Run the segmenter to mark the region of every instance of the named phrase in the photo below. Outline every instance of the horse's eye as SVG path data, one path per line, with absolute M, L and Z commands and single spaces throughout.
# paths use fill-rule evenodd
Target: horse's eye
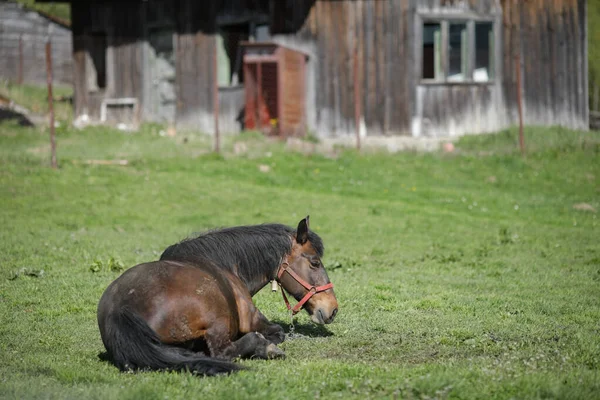
M 321 263 L 320 264 L 320 260 L 312 260 L 310 261 L 311 267 L 316 268 L 318 268 L 319 267 Z

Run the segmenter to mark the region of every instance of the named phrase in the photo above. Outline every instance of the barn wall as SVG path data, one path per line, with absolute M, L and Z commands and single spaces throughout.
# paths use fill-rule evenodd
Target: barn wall
M 275 39 L 278 43 L 307 53 L 310 57 L 307 68 L 307 124 L 322 136 L 329 137 L 355 134 L 353 55 L 356 45 L 359 62 L 359 85 L 363 122 L 369 135 L 382 134 L 409 134 L 411 121 L 411 79 L 413 64 L 412 40 L 413 34 L 411 15 L 414 6 L 409 0 L 392 0 L 386 1 L 347 0 L 343 1 L 316 1 L 309 10 L 296 6 L 288 9 L 289 25 L 301 24 L 297 32 L 277 35 Z
M 209 132 L 214 130 L 215 31 L 219 23 L 237 22 L 265 15 L 266 10 L 281 18 L 273 20 L 274 41 L 309 55 L 306 83 L 307 126 L 323 137 L 355 135 L 353 54 L 356 47 L 359 63 L 359 81 L 362 134 L 377 135 L 449 136 L 494 131 L 517 122 L 516 101 L 515 55 L 520 51 L 526 124 L 561 124 L 572 127 L 587 127 L 587 64 L 585 18 L 585 0 L 529 0 L 525 2 L 504 0 L 283 0 L 271 3 L 267 1 L 233 0 L 214 2 L 206 10 L 194 0 L 163 1 L 150 0 L 144 3 L 110 2 L 73 5 L 73 15 L 76 112 L 98 108 L 98 102 L 105 97 L 135 97 L 141 100 L 141 118 L 152 118 L 148 105 L 152 89 L 149 85 L 147 50 L 147 29 L 149 24 L 161 24 L 168 15 L 175 29 L 177 124 Z M 429 84 L 421 81 L 421 40 L 419 28 L 423 15 L 460 16 L 496 18 L 496 80 L 487 83 Z M 102 28 L 109 30 L 110 42 L 107 58 L 109 75 L 106 90 L 93 93 L 85 91 L 86 71 L 87 30 Z M 221 131 L 235 131 L 238 127 L 238 111 L 244 94 L 237 88 L 221 89 L 219 97 Z
M 80 116 L 84 114 L 95 120 L 100 119 L 100 105 L 104 99 L 127 98 L 136 98 L 139 103 L 139 110 L 137 118 L 141 118 L 144 105 L 144 83 L 143 24 L 138 23 L 143 16 L 140 6 L 136 3 L 127 2 L 115 4 L 111 2 L 87 4 L 76 2 L 71 4 L 73 38 L 74 44 L 73 48 L 75 93 L 75 115 Z M 93 49 L 94 42 L 92 36 L 99 33 L 106 35 L 105 65 L 106 81 L 105 87 L 91 89 L 90 82 L 92 80 L 90 54 L 95 51 L 99 53 L 102 49 Z
M 183 0 L 178 14 L 179 34 L 177 39 L 178 55 L 177 65 L 178 95 L 177 120 L 180 126 L 195 127 L 205 132 L 214 132 L 214 85 L 216 74 L 214 61 L 217 6 L 212 1 L 210 7 L 205 8 L 198 2 L 191 0 Z
M 468 133 L 480 133 L 496 131 L 505 128 L 508 124 L 502 90 L 502 84 L 500 67 L 501 47 L 496 45 L 496 62 L 495 66 L 496 76 L 491 82 L 429 83 L 422 79 L 422 60 L 421 47 L 422 35 L 421 24 L 427 19 L 476 21 L 480 20 L 496 22 L 495 33 L 496 43 L 499 42 L 501 30 L 501 9 L 496 0 L 473 0 L 469 1 L 447 0 L 412 0 L 415 5 L 415 34 L 414 43 L 415 65 L 414 74 L 412 78 L 415 83 L 412 128 L 413 136 L 439 137 L 456 136 Z M 442 51 L 448 57 L 448 51 L 444 47 Z M 448 65 L 442 65 L 444 70 Z M 469 57 L 473 56 L 470 52 Z
M 307 96 L 308 124 L 323 136 L 354 135 L 355 131 L 353 55 L 355 45 L 358 52 L 362 124 L 361 135 L 412 135 L 446 136 L 466 132 L 477 132 L 493 130 L 506 126 L 501 80 L 486 85 L 420 85 L 420 39 L 416 24 L 420 22 L 418 12 L 448 16 L 466 13 L 489 17 L 499 13 L 500 6 L 497 0 L 420 0 L 340 1 L 320 0 L 313 5 L 298 32 L 276 36 L 276 42 L 309 53 Z M 306 11 L 299 7 L 290 7 L 286 12 L 301 15 Z M 293 26 L 299 19 L 291 15 L 288 25 Z
M 14 81 L 18 81 L 21 58 L 22 53 L 22 78 L 24 83 L 41 84 L 46 84 L 46 70 L 45 47 L 50 32 L 51 34 L 53 69 L 53 78 L 55 83 L 72 84 L 72 59 L 71 54 L 72 48 L 71 31 L 67 28 L 48 19 L 36 12 L 28 9 L 19 4 L 10 2 L 0 2 L 0 77 Z M 20 52 L 20 37 L 22 52 Z
M 516 122 L 518 117 L 515 57 L 519 51 L 521 56 L 522 91 L 524 106 L 524 119 L 526 124 L 553 125 L 561 125 L 572 128 L 588 129 L 589 125 L 587 54 L 587 41 L 586 20 L 587 10 L 586 0 L 530 0 L 516 4 L 514 1 L 502 0 L 504 11 L 504 80 L 504 90 L 507 108 L 512 122 Z
M 214 62 L 217 13 L 220 9 L 239 9 L 229 0 L 219 4 L 213 1 L 208 8 L 203 3 L 192 0 L 169 1 L 151 0 L 143 3 L 129 2 L 103 2 L 86 4 L 75 2 L 72 7 L 74 46 L 75 115 L 85 114 L 92 120 L 99 121 L 101 100 L 115 98 L 136 98 L 139 103 L 138 120 L 143 121 L 155 121 L 165 122 L 164 115 L 157 115 L 154 103 L 157 95 L 150 54 L 149 31 L 153 29 L 173 30 L 174 74 L 173 89 L 175 93 L 175 113 L 169 122 L 181 127 L 189 127 L 206 132 L 214 132 L 214 121 L 215 67 Z M 107 80 L 106 89 L 89 90 L 90 70 L 89 55 L 92 51 L 88 37 L 92 32 L 106 32 L 108 36 L 108 47 L 106 51 Z M 224 131 L 239 131 L 237 119 L 243 94 L 240 90 L 223 89 L 219 97 L 221 116 L 219 120 L 220 129 Z M 232 22 L 247 15 L 230 15 Z
M 413 135 L 447 136 L 496 131 L 518 122 L 516 59 L 520 55 L 521 90 L 525 123 L 537 125 L 561 125 L 572 128 L 588 129 L 589 119 L 587 86 L 586 15 L 586 2 L 582 0 L 559 0 L 553 1 L 537 0 L 519 1 L 511 0 L 469 1 L 419 0 L 416 13 L 450 15 L 472 14 L 486 16 L 498 6 L 502 8 L 497 42 L 503 46 L 498 54 L 499 62 L 496 69 L 502 78 L 489 85 L 417 85 L 416 90 Z M 414 81 L 419 82 L 418 69 Z
M 298 31 L 276 36 L 277 42 L 310 54 L 307 82 L 307 103 L 308 123 L 324 137 L 355 133 L 352 53 L 357 39 L 360 64 L 361 105 L 367 135 L 410 134 L 417 136 L 450 136 L 497 131 L 518 122 L 516 89 L 515 58 L 517 48 L 521 55 L 525 123 L 548 125 L 559 124 L 574 128 L 586 128 L 589 120 L 587 101 L 586 5 L 584 0 L 558 0 L 550 2 L 543 0 L 420 0 L 342 1 L 319 0 L 307 12 L 299 6 L 288 7 L 286 25 L 293 26 L 301 21 Z M 438 84 L 428 85 L 421 82 L 420 56 L 419 15 L 492 19 L 496 21 L 496 79 L 491 83 Z

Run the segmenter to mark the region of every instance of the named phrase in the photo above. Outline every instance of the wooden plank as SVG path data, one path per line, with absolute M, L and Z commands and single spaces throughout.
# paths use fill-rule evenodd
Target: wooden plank
M 86 60 L 84 40 L 82 36 L 78 35 L 74 36 L 73 69 L 74 104 L 74 116 L 78 117 L 86 113 L 89 107 L 88 102 L 86 76 Z
M 317 81 L 316 86 L 317 87 L 316 94 L 316 115 L 317 123 L 322 122 L 322 111 L 326 103 L 326 98 L 322 89 L 322 83 L 326 81 L 325 67 L 321 64 L 323 59 L 325 50 L 319 41 L 315 40 L 316 44 L 317 60 L 314 61 L 317 63 L 317 70 L 316 77 Z M 311 15 L 313 22 L 310 24 L 312 37 L 316 38 L 320 37 L 320 30 L 321 22 L 324 11 L 324 6 L 322 2 L 317 2 L 315 5 L 315 12 Z
M 549 17 L 547 8 L 541 9 L 540 22 L 540 28 L 538 31 L 538 38 L 540 41 L 543 51 L 542 62 L 546 67 L 543 81 L 547 82 L 552 78 L 551 57 L 551 51 L 550 32 L 548 31 Z M 541 98 L 541 103 L 545 111 L 545 118 L 549 119 L 552 115 L 551 109 L 552 99 L 552 85 L 546 84 L 544 86 L 544 95 L 542 100 Z
M 347 8 L 347 26 L 348 26 L 344 49 L 345 61 L 342 67 L 346 72 L 346 76 L 344 89 L 344 94 L 345 104 L 344 109 L 346 118 L 352 121 L 355 117 L 354 113 L 355 109 L 355 97 L 350 95 L 354 93 L 355 68 L 356 68 L 354 61 L 354 52 L 358 50 L 357 47 L 358 43 L 357 34 L 357 22 L 356 18 L 357 14 L 357 2 L 352 2 Z
M 338 2 L 332 3 L 332 7 L 338 8 L 331 15 L 338 15 L 336 19 L 331 21 L 331 31 L 332 37 L 331 46 L 331 56 L 330 61 L 333 67 L 331 76 L 333 96 L 333 109 L 338 121 L 344 117 L 344 110 L 342 107 L 342 86 L 339 81 L 344 78 L 344 71 L 341 71 L 344 48 L 344 46 L 338 46 L 344 42 L 343 38 L 346 27 L 345 20 L 345 3 Z
M 178 125 L 191 125 L 201 130 L 212 132 L 214 123 L 212 117 L 215 105 L 214 96 L 215 96 L 213 83 L 216 75 L 213 59 L 214 47 L 216 42 L 214 34 L 216 30 L 215 19 L 217 5 L 211 3 L 210 7 L 206 8 L 192 0 L 184 0 L 180 6 L 177 17 L 177 22 L 179 29 L 177 41 L 181 47 L 177 52 L 181 55 L 176 64 L 177 73 L 180 77 L 178 81 L 177 118 Z
M 580 72 L 581 54 L 581 47 L 579 37 L 579 20 L 578 16 L 579 10 L 576 2 L 571 10 L 572 38 L 574 44 L 572 49 L 573 55 L 573 71 L 574 75 L 573 80 L 573 87 L 575 100 L 573 108 L 574 108 L 574 122 L 575 124 L 582 116 L 581 108 L 589 108 L 588 102 L 582 102 L 581 93 L 581 87 L 582 77 Z
M 588 49 L 588 26 L 587 22 L 588 8 L 587 0 L 578 0 L 579 18 L 580 33 L 579 40 L 580 46 L 582 47 L 581 54 L 580 70 L 579 71 L 582 77 L 581 88 L 581 95 L 583 103 L 587 104 L 589 100 L 589 66 L 587 61 L 589 56 Z M 583 113 L 582 117 L 584 126 L 587 128 L 590 118 L 589 107 L 583 107 Z
M 561 13 L 562 21 L 564 28 L 563 44 L 564 43 L 563 49 L 565 84 L 564 88 L 565 92 L 563 97 L 565 101 L 563 112 L 566 112 L 564 123 L 571 124 L 573 119 L 573 113 L 574 99 L 573 86 L 574 70 L 572 62 L 573 60 L 573 52 L 574 46 L 570 44 L 573 37 L 571 19 L 571 8 L 567 8 L 564 4 Z
M 559 52 L 560 56 L 559 65 L 560 70 L 559 79 L 560 107 L 556 116 L 559 116 L 570 108 L 569 103 L 569 85 L 568 78 L 569 80 L 568 59 L 568 50 L 567 46 L 568 40 L 568 29 L 563 10 L 563 1 L 561 1 L 558 9 L 557 10 L 557 24 L 559 27 Z
M 374 78 L 375 82 L 374 105 L 375 106 L 374 115 L 375 122 L 374 123 L 379 134 L 383 133 L 383 123 L 385 118 L 384 114 L 385 108 L 384 84 L 386 59 L 385 58 L 385 39 L 383 31 L 384 26 L 383 9 L 384 2 L 374 2 L 375 42 L 375 74 Z
M 342 118 L 346 121 L 352 121 L 353 115 L 353 106 L 354 102 L 352 96 L 350 95 L 353 82 L 352 58 L 355 45 L 354 35 L 355 33 L 355 6 L 350 3 L 344 6 L 344 10 L 339 13 L 343 16 L 343 22 L 339 28 L 339 39 L 340 47 L 338 51 L 340 56 L 339 73 L 340 77 L 339 86 L 339 91 L 341 98 L 341 112 Z
M 71 3 L 71 11 L 73 22 L 72 26 L 73 36 L 73 77 L 74 99 L 74 115 L 76 118 L 84 114 L 88 108 L 87 88 L 86 81 L 85 50 L 85 43 L 83 35 L 84 27 L 87 21 L 86 20 L 85 6 L 80 3 Z
M 331 32 L 335 22 L 333 11 L 334 3 L 330 2 L 327 2 L 325 8 L 326 17 L 324 19 L 324 23 L 322 27 L 325 52 L 324 52 L 322 61 L 325 65 L 326 71 L 325 80 L 323 85 L 326 89 L 325 96 L 328 107 L 328 122 L 329 128 L 335 135 L 339 127 L 336 123 L 336 119 L 337 115 L 334 113 L 335 105 L 335 83 L 333 77 L 337 72 L 332 61 L 333 52 L 335 52 L 337 47 Z
M 363 112 L 363 116 L 366 122 L 367 126 L 371 126 L 372 120 L 372 114 L 373 100 L 372 95 L 373 79 L 373 75 L 374 60 L 373 55 L 374 49 L 373 20 L 373 12 L 371 2 L 362 2 L 363 6 L 363 33 L 364 53 L 363 57 L 364 62 L 363 85 L 361 92 L 365 101 L 362 108 Z
M 383 11 L 384 18 L 382 18 L 383 30 L 384 33 L 382 47 L 384 50 L 384 59 L 383 94 L 383 135 L 390 135 L 390 129 L 392 109 L 392 90 L 393 86 L 392 75 L 392 66 L 395 61 L 394 42 L 394 27 L 398 24 L 390 24 L 389 20 L 390 16 L 394 14 L 394 2 L 385 3 L 385 7 Z

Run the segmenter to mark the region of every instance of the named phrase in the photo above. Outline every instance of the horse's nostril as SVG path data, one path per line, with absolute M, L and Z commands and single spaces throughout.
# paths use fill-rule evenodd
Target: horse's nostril
M 325 321 L 326 320 L 325 317 L 324 313 L 322 309 L 319 309 L 318 311 L 320 322 L 321 320 L 321 323 Z
M 332 313 L 331 318 L 331 319 L 335 318 L 336 315 L 338 311 L 338 308 L 335 308 Z

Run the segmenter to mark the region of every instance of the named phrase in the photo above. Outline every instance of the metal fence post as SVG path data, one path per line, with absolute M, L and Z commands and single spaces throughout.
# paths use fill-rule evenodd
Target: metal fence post
M 54 111 L 53 105 L 52 76 L 52 46 L 50 37 L 49 37 L 46 44 L 46 58 L 47 74 L 48 96 L 48 100 L 50 123 L 50 132 L 51 154 L 51 164 L 52 168 L 57 169 L 56 146 L 55 134 Z

